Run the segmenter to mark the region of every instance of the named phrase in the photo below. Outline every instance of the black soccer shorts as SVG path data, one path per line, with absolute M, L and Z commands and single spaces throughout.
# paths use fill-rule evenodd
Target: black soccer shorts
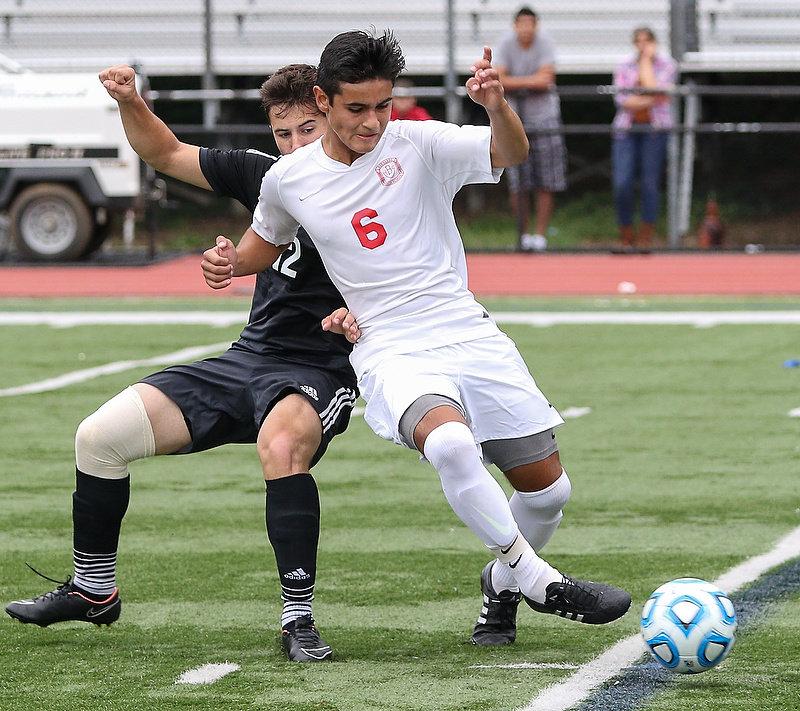
M 291 393 L 302 394 L 318 413 L 322 426 L 322 438 L 311 464 L 317 464 L 334 436 L 347 430 L 351 411 L 358 395 L 353 374 L 321 369 L 251 352 L 234 346 L 219 357 L 207 359 L 190 364 L 173 366 L 143 378 L 140 382 L 154 386 L 176 403 L 183 414 L 192 438 L 191 444 L 175 454 L 198 452 L 229 443 L 255 443 L 262 423 L 275 404 Z

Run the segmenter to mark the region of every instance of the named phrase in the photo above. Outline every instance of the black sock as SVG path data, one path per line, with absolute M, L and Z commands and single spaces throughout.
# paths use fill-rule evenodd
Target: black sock
M 116 559 L 121 523 L 128 507 L 130 492 L 130 476 L 120 479 L 106 479 L 88 475 L 76 469 L 76 489 L 73 495 L 73 541 L 74 581 L 77 587 L 96 596 L 106 596 L 112 593 L 115 586 Z
M 278 569 L 284 606 L 281 622 L 282 626 L 293 619 L 311 613 L 316 571 L 316 562 L 320 523 L 320 510 L 318 490 L 314 478 L 308 473 L 300 473 L 266 482 L 266 523 L 268 538 L 274 550 Z

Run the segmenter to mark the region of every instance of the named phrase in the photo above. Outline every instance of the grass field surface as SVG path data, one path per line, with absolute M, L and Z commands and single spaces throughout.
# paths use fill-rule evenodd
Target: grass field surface
M 539 615 L 521 606 L 517 644 L 501 649 L 476 648 L 467 642 L 481 603 L 478 575 L 489 556 L 450 510 L 432 469 L 411 452 L 378 439 L 357 416 L 314 471 L 322 497 L 322 522 L 315 615 L 337 658 L 332 664 L 302 666 L 285 663 L 278 644 L 279 587 L 264 529 L 264 489 L 254 447 L 240 444 L 197 455 L 158 458 L 132 464 L 132 502 L 122 530 L 118 577 L 123 601 L 123 618 L 108 629 L 73 623 L 42 629 L 0 619 L 0 707 L 3 711 L 222 709 L 302 711 L 510 710 L 526 706 L 541 690 L 637 630 L 640 607 L 654 588 L 674 577 L 695 576 L 711 580 L 743 560 L 763 552 L 800 523 L 800 420 L 787 414 L 800 406 L 800 370 L 781 366 L 787 359 L 800 357 L 800 326 L 636 326 L 507 326 L 539 384 L 557 407 L 591 407 L 591 413 L 559 429 L 561 454 L 574 486 L 563 524 L 542 555 L 571 575 L 621 584 L 634 595 L 633 611 L 612 626 L 592 627 Z M 74 484 L 73 434 L 79 421 L 112 395 L 154 369 L 141 367 L 46 393 L 0 398 L 0 596 L 5 602 L 54 587 L 27 571 L 26 561 L 55 578 L 71 573 L 71 494 Z M 782 711 L 798 708 L 800 678 L 799 587 L 791 588 L 742 629 L 731 657 L 718 669 L 668 685 L 638 706 L 649 711 L 728 709 Z M 115 361 L 134 360 L 235 338 L 239 329 L 171 325 L 56 328 L 0 325 L 4 389 Z M 792 300 L 580 302 L 490 302 L 496 309 L 799 309 Z M 155 302 L 0 302 L 0 311 L 207 307 L 163 300 Z M 241 668 L 209 686 L 175 685 L 184 670 L 227 661 Z M 245 302 L 225 302 L 227 308 L 246 308 Z

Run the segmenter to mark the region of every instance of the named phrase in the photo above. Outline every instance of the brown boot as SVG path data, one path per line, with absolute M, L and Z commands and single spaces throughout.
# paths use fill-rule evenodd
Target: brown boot
M 653 238 L 655 234 L 655 225 L 652 223 L 642 222 L 639 229 L 638 236 L 637 245 L 640 249 L 649 251 L 651 249 Z
M 629 251 L 633 248 L 634 240 L 634 231 L 632 225 L 622 225 L 620 228 L 620 238 L 622 249 L 625 251 Z

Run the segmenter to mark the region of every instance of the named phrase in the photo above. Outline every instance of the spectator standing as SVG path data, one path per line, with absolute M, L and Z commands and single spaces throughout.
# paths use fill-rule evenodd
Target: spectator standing
M 420 121 L 431 120 L 432 118 L 428 111 L 422 107 L 417 105 L 417 101 L 416 97 L 404 92 L 401 95 L 393 94 L 391 115 L 390 120 L 416 120 Z M 396 81 L 394 89 L 402 88 L 409 91 L 415 87 L 411 80 L 403 78 Z
M 555 46 L 546 34 L 540 31 L 538 16 L 530 7 L 524 6 L 515 15 L 513 30 L 501 41 L 494 59 L 508 100 L 522 120 L 530 141 L 530 151 L 527 159 L 522 165 L 508 169 L 511 206 L 517 218 L 519 245 L 522 250 L 540 250 L 546 247 L 546 236 L 554 205 L 554 193 L 566 190 L 566 154 L 563 136 L 558 132 L 562 126 L 559 99 L 555 91 Z M 535 191 L 535 232 L 529 234 L 530 190 Z
M 669 133 L 674 124 L 670 100 L 666 94 L 641 94 L 624 91 L 614 94 L 618 109 L 613 122 L 614 132 L 612 147 L 613 185 L 616 214 L 623 248 L 631 248 L 635 245 L 648 249 L 654 237 L 660 202 L 661 180 Z M 659 52 L 655 34 L 649 27 L 641 27 L 634 30 L 633 39 L 636 52 L 620 64 L 614 75 L 614 86 L 620 89 L 670 89 L 676 84 L 677 64 L 669 57 Z M 637 175 L 639 179 L 641 198 L 641 221 L 637 240 L 633 225 L 635 189 Z

